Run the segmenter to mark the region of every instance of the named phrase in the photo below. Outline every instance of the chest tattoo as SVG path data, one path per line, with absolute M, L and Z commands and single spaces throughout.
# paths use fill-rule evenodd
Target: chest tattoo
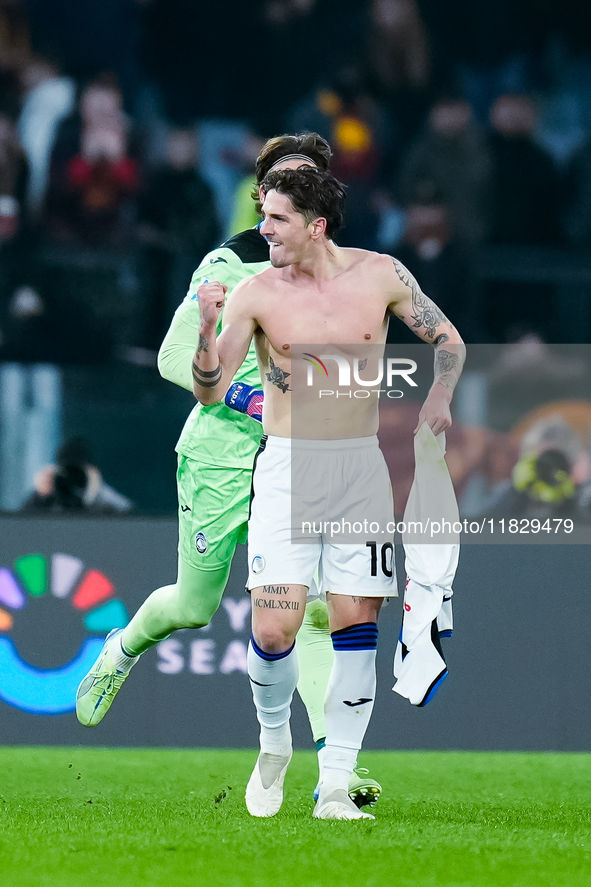
M 286 372 L 275 364 L 271 356 L 269 359 L 270 368 L 270 372 L 266 374 L 267 380 L 280 389 L 284 393 L 291 390 L 288 383 L 286 381 L 291 374 Z

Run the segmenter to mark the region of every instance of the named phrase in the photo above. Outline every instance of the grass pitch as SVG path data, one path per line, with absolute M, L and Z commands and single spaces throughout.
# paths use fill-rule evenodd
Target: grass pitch
M 591 884 L 591 754 L 558 754 L 411 752 L 364 753 L 361 762 L 383 783 L 384 795 L 374 810 L 376 821 L 320 822 L 313 820 L 311 793 L 317 775 L 314 753 L 297 752 L 287 774 L 285 806 L 273 820 L 252 820 L 243 804 L 244 789 L 257 754 L 252 751 L 174 750 L 0 747 L 0 883 L 5 887 L 299 887 L 501 887 L 584 887 Z

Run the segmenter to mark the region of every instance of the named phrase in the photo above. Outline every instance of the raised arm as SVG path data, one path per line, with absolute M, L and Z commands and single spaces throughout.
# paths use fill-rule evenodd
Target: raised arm
M 193 392 L 193 381 L 191 369 L 192 360 L 195 352 L 195 342 L 197 338 L 200 320 L 198 305 L 197 301 L 191 302 L 188 296 L 174 314 L 170 327 L 159 350 L 158 359 L 158 367 L 161 377 L 189 391 Z
M 200 316 L 197 292 L 200 285 L 212 279 L 226 286 L 230 292 L 245 275 L 243 263 L 234 252 L 227 248 L 221 247 L 207 254 L 193 275 L 187 295 L 176 311 L 160 349 L 158 357 L 158 367 L 162 377 L 188 390 L 193 392 L 192 362 L 195 352 L 195 344 L 198 339 L 200 322 Z
M 209 405 L 222 400 L 232 382 L 235 374 L 245 359 L 252 337 L 256 328 L 256 323 L 250 312 L 247 294 L 251 281 L 245 281 L 238 285 L 224 310 L 224 319 L 222 333 L 216 338 L 219 315 L 224 306 L 227 287 L 217 282 L 205 283 L 197 289 L 200 313 L 199 340 L 193 359 L 192 367 L 194 396 L 204 405 Z
M 434 381 L 420 412 L 417 426 L 414 431 L 415 434 L 425 421 L 436 435 L 451 425 L 450 403 L 465 360 L 465 346 L 459 333 L 434 302 L 423 293 L 416 280 L 404 265 L 393 258 L 396 294 L 389 306 L 390 310 L 399 318 L 422 340 L 433 345 L 435 349 L 434 370 Z

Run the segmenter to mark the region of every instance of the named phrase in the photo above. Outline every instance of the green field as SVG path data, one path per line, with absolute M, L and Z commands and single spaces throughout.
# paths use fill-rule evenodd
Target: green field
M 367 752 L 361 760 L 382 781 L 385 793 L 375 809 L 376 821 L 320 822 L 313 820 L 311 793 L 316 775 L 314 753 L 296 752 L 286 780 L 286 800 L 280 813 L 272 820 L 254 820 L 247 814 L 243 800 L 244 788 L 257 753 L 250 751 L 42 748 L 0 747 L 0 884 L 4 887 L 221 887 L 334 887 L 453 887 L 507 887 L 515 885 L 591 886 L 591 755 L 445 752 Z

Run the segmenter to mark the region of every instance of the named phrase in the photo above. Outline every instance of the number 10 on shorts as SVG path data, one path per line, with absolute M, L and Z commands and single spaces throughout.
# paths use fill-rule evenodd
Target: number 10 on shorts
M 393 574 L 393 559 L 394 551 L 392 542 L 387 542 L 381 545 L 374 541 L 366 542 L 366 547 L 370 548 L 371 556 L 371 576 L 374 577 L 378 575 L 378 560 L 379 560 L 382 573 L 387 577 L 391 578 Z

